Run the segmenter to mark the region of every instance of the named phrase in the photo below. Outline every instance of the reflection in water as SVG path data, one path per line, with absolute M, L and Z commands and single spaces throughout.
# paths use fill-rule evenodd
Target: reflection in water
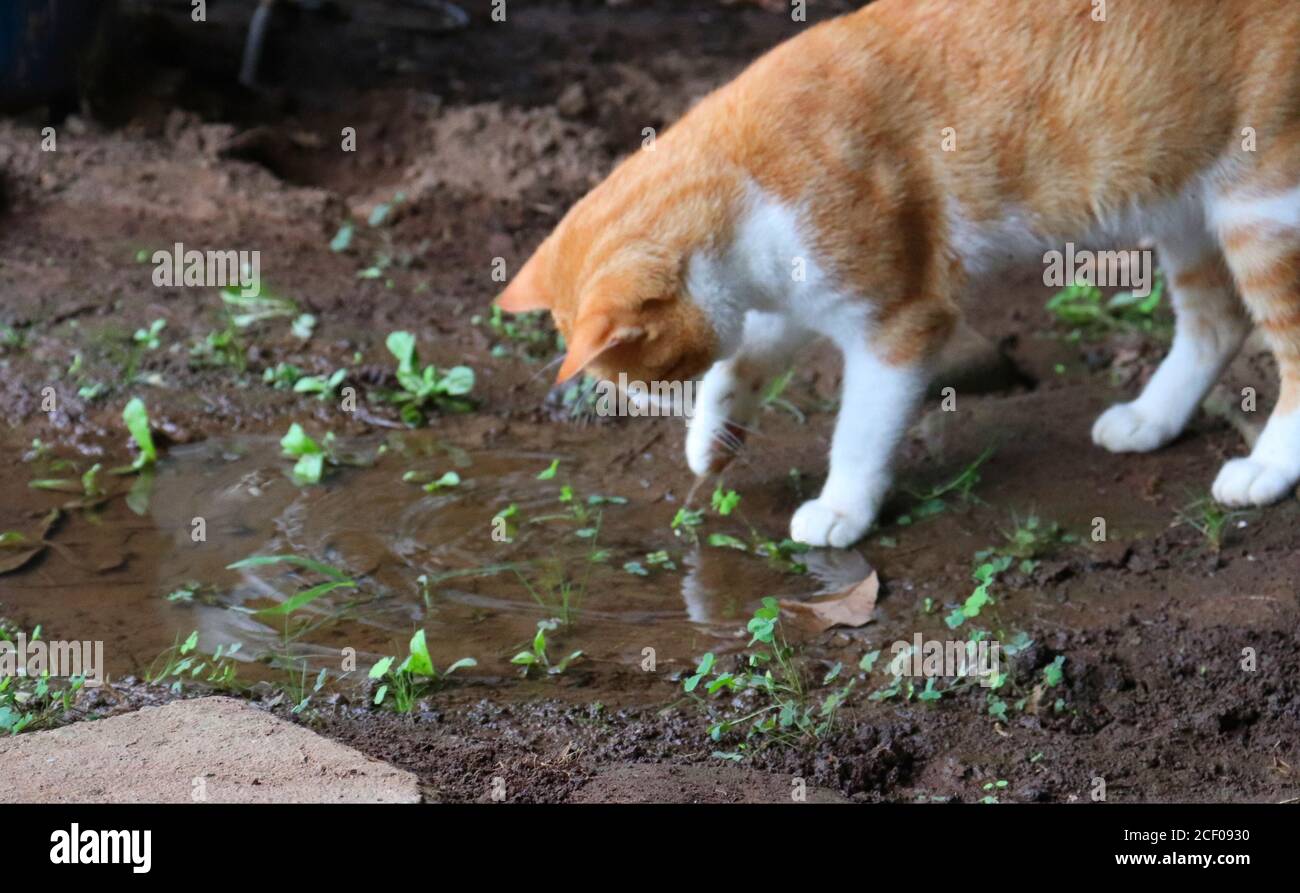
M 554 456 L 521 450 L 465 451 L 422 431 L 355 443 L 347 448 L 378 459 L 367 467 L 334 469 L 320 486 L 298 487 L 290 480 L 276 438 L 229 438 L 173 448 L 158 465 L 148 497 L 132 500 L 139 516 L 118 498 L 95 515 L 72 516 L 57 538 L 81 559 L 77 565 L 50 555 L 30 570 L 0 578 L 0 599 L 65 638 L 105 639 L 105 658 L 111 673 L 139 672 L 161 651 L 197 628 L 202 651 L 239 641 L 245 661 L 277 657 L 338 670 L 343 648 L 355 648 L 361 668 L 381 655 L 400 653 L 415 628 L 426 629 L 430 651 L 441 665 L 469 655 L 478 659 L 481 673 L 510 673 L 509 656 L 532 637 L 537 621 L 559 612 L 551 600 L 566 587 L 576 606 L 574 623 L 556 634 L 557 647 L 582 650 L 593 660 L 637 666 L 647 645 L 663 660 L 692 661 L 721 638 L 731 639 L 763 596 L 800 597 L 840 589 L 866 575 L 866 563 L 857 552 L 807 553 L 805 576 L 786 573 L 759 557 L 725 548 L 683 547 L 669 534 L 667 506 L 590 502 L 602 489 L 597 470 L 566 461 L 564 481 L 536 479 Z M 337 590 L 297 610 L 289 620 L 255 612 L 279 604 L 321 579 L 310 571 L 283 565 L 228 570 L 227 565 L 253 555 L 300 555 L 330 564 L 359 582 L 356 589 Z M 412 470 L 434 477 L 455 469 L 462 483 L 428 493 L 402 476 Z M 679 569 L 652 568 L 644 577 L 622 567 L 657 550 L 668 550 Z M 492 518 L 514 504 L 519 528 L 511 543 L 494 540 Z M 559 500 L 563 483 L 573 487 L 573 501 Z M 187 599 L 167 600 L 177 589 L 192 593 Z
M 775 588 L 763 588 L 762 583 L 773 584 L 771 569 L 756 560 L 736 561 L 737 553 L 729 549 L 713 549 L 698 547 L 685 556 L 686 572 L 682 580 L 681 590 L 688 620 L 698 624 L 728 624 L 746 621 L 755 603 L 763 596 L 819 595 L 839 591 L 862 581 L 870 572 L 870 566 L 860 552 L 849 550 L 816 550 L 804 553 L 800 560 L 807 566 L 807 572 L 796 591 L 791 591 L 791 579 L 787 576 L 778 582 Z

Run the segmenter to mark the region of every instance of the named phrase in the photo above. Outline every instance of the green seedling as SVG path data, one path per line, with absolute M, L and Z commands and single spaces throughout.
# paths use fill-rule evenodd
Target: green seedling
M 623 565 L 623 569 L 629 573 L 639 576 L 649 576 L 654 568 L 669 571 L 674 571 L 678 568 L 667 551 L 661 550 L 644 554 L 644 561 L 629 561 Z
M 563 349 L 563 338 L 548 324 L 549 313 L 545 311 L 533 311 L 509 315 L 504 314 L 502 310 L 494 305 L 486 319 L 480 315 L 471 316 L 471 325 L 484 325 L 502 341 L 494 345 L 491 351 L 494 357 L 516 356 L 533 361 L 544 359 Z
M 1004 790 L 1008 787 L 1008 782 L 1002 779 L 998 779 L 991 782 L 985 783 L 982 788 L 986 793 L 979 802 L 985 804 L 995 804 L 1000 802 L 996 796 L 996 792 Z
M 1216 554 L 1221 551 L 1225 534 L 1232 522 L 1244 516 L 1245 512 L 1225 510 L 1217 501 L 1210 497 L 1204 497 L 1194 501 L 1177 512 L 1177 516 L 1180 524 L 1188 526 L 1200 533 L 1209 549 Z
M 330 242 L 329 247 L 332 252 L 339 253 L 347 251 L 351 245 L 354 233 L 354 225 L 350 222 L 344 222 L 340 227 L 336 234 Z
M 293 555 L 255 555 L 228 565 L 227 570 L 236 570 L 280 564 L 289 564 L 312 571 L 326 578 L 326 581 L 309 587 L 275 606 L 257 611 L 258 615 L 287 617 L 325 595 L 339 589 L 358 589 L 358 583 L 341 570 L 330 565 L 301 556 Z
M 154 464 L 157 459 L 157 452 L 151 433 L 151 425 L 146 405 L 139 397 L 133 397 L 124 408 L 122 417 L 138 450 L 137 457 L 129 469 L 118 469 L 113 473 L 128 473 L 141 470 Z
M 711 505 L 714 511 L 723 516 L 730 516 L 742 500 L 740 496 L 735 490 L 723 490 L 720 482 L 715 488 L 711 498 Z
M 304 376 L 295 381 L 293 388 L 294 392 L 299 393 L 316 394 L 320 400 L 329 399 L 336 394 L 347 377 L 347 370 L 342 368 L 337 370 L 329 376 Z
M 769 408 L 780 409 L 790 414 L 801 424 L 806 423 L 806 416 L 796 405 L 783 396 L 793 378 L 796 370 L 792 367 L 769 382 L 762 395 L 761 404 L 765 409 Z
M 228 323 L 225 328 L 209 332 L 203 339 L 192 344 L 189 352 L 190 364 L 192 368 L 215 367 L 233 367 L 244 373 L 247 367 L 246 350 L 240 339 L 233 323 Z
M 393 210 L 405 201 L 406 197 L 404 192 L 398 191 L 390 201 L 377 204 L 372 210 L 367 221 L 370 227 L 379 227 L 385 224 Z
M 314 682 L 309 685 L 308 680 L 308 667 L 306 659 L 299 662 L 299 670 L 296 676 L 292 671 L 288 674 L 284 691 L 294 705 L 290 712 L 296 715 L 300 714 L 307 708 L 313 696 L 319 693 L 325 685 L 328 679 L 327 669 L 322 668 L 316 676 Z
M 805 680 L 802 662 L 785 638 L 780 625 L 780 607 L 775 598 L 764 598 L 747 625 L 751 638 L 741 668 L 733 671 L 718 671 L 716 657 L 710 652 L 704 655 L 695 671 L 682 682 L 686 693 L 694 695 L 702 685 L 707 696 L 752 691 L 761 705 L 739 717 L 724 719 L 711 724 L 707 732 L 714 741 L 720 741 L 736 728 L 746 726 L 745 743 L 739 746 L 742 752 L 754 741 L 792 745 L 804 740 L 822 738 L 833 729 L 836 714 L 857 682 L 852 678 L 840 683 L 844 667 L 838 662 L 823 676 L 820 687 L 831 689 L 818 700 Z
M 1056 293 L 1046 304 L 1046 309 L 1060 322 L 1073 328 L 1071 338 L 1100 336 L 1109 332 L 1126 329 L 1159 334 L 1167 325 L 1162 326 L 1157 319 L 1157 310 L 1163 298 L 1165 283 L 1163 272 L 1157 271 L 1150 294 L 1142 298 L 1129 291 L 1116 293 L 1108 300 L 1098 287 L 1087 285 L 1071 285 Z
M 704 511 L 683 506 L 679 508 L 671 522 L 671 528 L 676 536 L 687 540 L 692 543 L 698 542 L 699 537 L 698 528 L 702 525 L 704 518 Z
M 400 388 L 387 394 L 387 399 L 398 406 L 403 421 L 413 428 L 424 424 L 426 408 L 433 407 L 446 410 L 465 411 L 472 407 L 472 403 L 465 398 L 473 388 L 475 379 L 473 370 L 466 366 L 456 366 L 446 370 L 439 370 L 431 365 L 420 370 L 415 336 L 407 332 L 397 330 L 387 337 L 386 346 L 398 361 L 396 376 Z
M 181 693 L 185 681 L 198 682 L 225 690 L 235 690 L 239 687 L 236 681 L 236 662 L 231 658 L 243 648 L 240 642 L 226 646 L 218 646 L 211 657 L 204 657 L 197 652 L 199 637 L 196 629 L 182 642 L 177 638 L 173 646 L 160 654 L 145 673 L 146 680 L 152 684 L 160 684 L 173 680 L 170 688 L 173 693 Z
M 307 435 L 298 423 L 292 423 L 289 430 L 280 441 L 283 456 L 297 460 L 292 470 L 292 477 L 297 484 L 318 484 L 322 480 L 327 463 L 331 465 L 341 464 L 334 452 L 334 436 L 331 431 L 326 434 L 322 444 Z
M 263 372 L 262 381 L 278 390 L 287 389 L 292 389 L 295 385 L 304 375 L 303 370 L 294 364 L 282 362 L 273 367 L 267 367 Z
M 242 295 L 238 287 L 229 286 L 221 291 L 221 297 L 233 326 L 239 329 L 245 329 L 269 320 L 283 318 L 296 318 L 299 314 L 299 308 L 293 300 L 275 296 L 266 292 L 252 296 Z
M 402 476 L 404 482 L 421 484 L 424 492 L 431 493 L 444 489 L 457 487 L 463 482 L 460 476 L 456 471 L 452 470 L 446 472 L 436 479 L 430 479 L 431 475 L 425 472 L 409 471 Z
M 421 628 L 412 636 L 408 648 L 408 655 L 400 665 L 394 668 L 395 657 L 384 657 L 369 669 L 368 677 L 381 683 L 377 689 L 373 701 L 376 706 L 382 705 L 391 693 L 394 710 L 401 713 L 410 713 L 420 697 L 437 688 L 458 670 L 477 666 L 477 661 L 472 658 L 459 659 L 440 672 L 435 667 L 428 650 L 425 631 Z
M 0 732 L 15 735 L 26 730 L 35 730 L 50 724 L 73 707 L 85 683 L 85 676 L 71 676 L 60 684 L 46 672 L 33 676 L 8 673 L 0 674 Z M 0 642 L 14 644 L 19 631 L 0 621 Z M 39 624 L 27 638 L 29 644 L 41 641 L 42 632 Z
M 165 320 L 156 318 L 147 329 L 141 328 L 136 330 L 132 340 L 146 350 L 156 350 L 160 345 L 160 334 L 166 326 Z
M 948 500 L 955 496 L 966 504 L 976 500 L 973 491 L 982 479 L 980 469 L 992 456 L 996 451 L 996 447 L 991 445 L 949 481 L 925 491 L 906 490 L 918 502 L 909 512 L 896 519 L 897 523 L 904 526 L 940 513 L 948 508 Z
M 1022 520 L 1013 516 L 1013 528 L 1009 531 L 1002 531 L 1006 543 L 995 552 L 1004 556 L 1009 556 L 1020 561 L 1019 568 L 1024 573 L 1032 573 L 1037 564 L 1038 559 L 1052 552 L 1058 545 L 1078 542 L 1077 536 L 1065 532 L 1057 522 L 1043 522 L 1037 515 L 1030 515 Z
M 294 336 L 303 341 L 309 340 L 313 334 L 318 321 L 315 315 L 308 313 L 300 313 L 293 321 L 291 325 L 291 331 Z
M 498 537 L 505 542 L 513 542 L 518 532 L 518 521 L 519 509 L 517 504 L 512 503 L 496 513 L 491 520 L 494 538 Z
M 979 565 L 972 574 L 978 585 L 964 602 L 945 617 L 945 623 L 951 629 L 956 629 L 963 625 L 966 621 L 979 616 L 984 607 L 993 604 L 993 598 L 988 591 L 998 576 L 1009 568 L 1013 561 L 1012 556 L 999 556 Z
M 124 408 L 122 417 L 138 451 L 137 456 L 132 465 L 113 469 L 108 473 L 118 476 L 146 471 L 157 462 L 157 451 L 152 437 L 150 420 L 146 406 L 139 398 L 132 398 Z M 97 464 L 82 474 L 80 482 L 67 479 L 42 478 L 29 483 L 33 488 L 83 494 L 88 499 L 95 499 L 104 496 L 106 491 L 101 483 L 101 467 Z M 56 466 L 60 469 L 71 469 L 73 464 L 61 461 Z
M 557 663 L 552 664 L 547 652 L 547 632 L 556 630 L 562 624 L 559 618 L 538 621 L 537 630 L 529 650 L 520 651 L 511 659 L 511 663 L 522 667 L 522 674 L 526 677 L 531 669 L 544 669 L 549 675 L 558 675 L 564 673 L 571 664 L 583 655 L 582 650 L 574 651 Z
M 601 415 L 600 407 L 601 393 L 598 380 L 586 374 L 582 374 L 558 388 L 558 397 L 548 397 L 548 402 L 557 402 L 559 406 L 567 415 L 570 420 L 582 424 L 590 423 Z
M 591 563 L 587 565 L 588 571 L 581 581 L 571 579 L 564 571 L 563 567 L 554 567 L 559 562 L 552 562 L 551 570 L 542 574 L 534 585 L 517 570 L 516 574 L 536 603 L 547 612 L 553 614 L 561 625 L 570 626 L 575 622 L 586 592 Z

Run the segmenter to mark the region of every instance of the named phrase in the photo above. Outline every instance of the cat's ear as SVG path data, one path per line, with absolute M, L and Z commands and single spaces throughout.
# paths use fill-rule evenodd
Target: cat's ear
M 576 375 L 587 365 L 607 350 L 639 340 L 645 336 L 645 329 L 630 325 L 617 325 L 605 314 L 591 314 L 579 320 L 575 326 L 568 347 L 568 351 L 557 376 L 557 383 L 562 384 Z
M 542 285 L 540 250 L 526 262 L 506 288 L 495 301 L 495 305 L 505 312 L 519 313 L 550 308 L 551 302 Z

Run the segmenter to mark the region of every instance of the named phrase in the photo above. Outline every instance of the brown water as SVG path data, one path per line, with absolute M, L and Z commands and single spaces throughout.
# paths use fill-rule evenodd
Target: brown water
M 554 480 L 536 479 L 555 456 L 546 452 L 464 449 L 422 431 L 347 443 L 342 451 L 369 461 L 366 466 L 333 468 L 320 486 L 296 486 L 275 437 L 230 437 L 166 450 L 154 473 L 144 514 L 136 514 L 120 496 L 96 510 L 73 510 L 51 538 L 58 545 L 20 572 L 0 577 L 0 603 L 11 618 L 25 625 L 43 624 L 48 638 L 104 640 L 109 674 L 140 673 L 162 651 L 197 629 L 202 653 L 239 642 L 239 659 L 338 671 L 346 648 L 354 648 L 361 671 L 382 654 L 403 655 L 412 632 L 423 627 L 436 665 L 474 656 L 480 665 L 470 673 L 495 676 L 513 671 L 508 659 L 530 641 L 539 620 L 562 614 L 551 593 L 560 580 L 568 579 L 578 602 L 571 624 L 551 634 L 553 657 L 581 648 L 588 661 L 639 666 L 650 647 L 658 662 L 689 662 L 707 649 L 727 649 L 761 596 L 800 597 L 839 589 L 866 575 L 866 561 L 856 552 L 803 556 L 809 571 L 800 575 L 756 555 L 679 540 L 668 527 L 677 505 L 646 505 L 644 495 L 600 490 L 595 481 L 605 469 L 587 468 L 567 458 Z M 324 578 L 286 564 L 230 571 L 228 565 L 254 555 L 297 555 L 328 563 L 358 581 L 356 590 L 336 590 L 284 618 L 259 613 Z M 23 513 L 13 507 L 0 526 L 18 527 L 17 514 L 37 513 L 69 497 L 45 492 L 19 492 Z M 462 483 L 430 494 L 402 477 L 409 470 L 436 478 L 453 469 Z M 493 539 L 493 516 L 513 503 L 519 507 L 513 542 Z M 744 523 L 711 515 L 706 528 L 745 537 Z M 645 553 L 666 549 L 676 569 L 651 566 Z M 630 497 L 626 504 L 587 505 L 591 496 Z M 575 503 L 586 508 L 587 521 L 564 517 Z M 264 669 L 245 665 L 240 678 L 266 676 Z M 627 561 L 640 561 L 648 577 L 624 570 Z M 195 518 L 206 524 L 206 540 L 195 541 Z M 560 502 L 561 487 L 572 486 L 574 502 Z M 192 589 L 189 600 L 168 600 L 168 594 Z M 600 520 L 597 537 L 580 536 Z

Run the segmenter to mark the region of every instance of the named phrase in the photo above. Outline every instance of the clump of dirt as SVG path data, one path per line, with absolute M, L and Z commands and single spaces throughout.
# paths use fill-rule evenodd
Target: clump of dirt
M 520 199 L 543 183 L 567 191 L 584 191 L 600 181 L 607 158 L 599 130 L 564 120 L 554 109 L 508 109 L 497 102 L 451 109 L 428 123 L 425 133 L 428 148 L 403 171 L 402 182 L 409 185 L 411 199 L 416 202 L 451 188 L 496 199 Z

